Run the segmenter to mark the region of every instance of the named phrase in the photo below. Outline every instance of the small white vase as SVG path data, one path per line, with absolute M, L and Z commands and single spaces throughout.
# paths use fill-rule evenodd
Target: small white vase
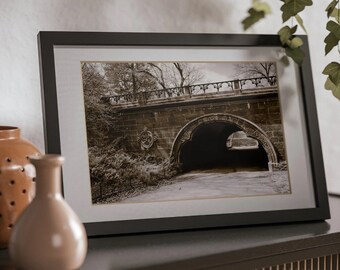
M 87 250 L 87 236 L 83 225 L 79 219 L 63 198 L 61 192 L 61 168 L 64 158 L 58 155 L 44 155 L 46 156 L 35 157 L 30 159 L 31 163 L 36 167 L 36 194 L 31 204 L 27 207 L 14 226 L 10 241 L 9 247 L 10 255 L 15 265 L 20 269 L 46 269 L 53 270 L 76 269 L 81 266 L 85 258 Z

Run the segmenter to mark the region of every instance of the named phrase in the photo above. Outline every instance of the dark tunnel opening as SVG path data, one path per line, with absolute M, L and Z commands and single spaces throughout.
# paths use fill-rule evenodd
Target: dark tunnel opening
M 194 133 L 192 139 L 183 145 L 180 154 L 180 163 L 184 172 L 195 170 L 220 169 L 231 171 L 253 171 L 268 170 L 268 158 L 266 152 L 260 143 L 257 143 L 258 147 L 255 149 L 250 149 L 246 147 L 233 148 L 227 147 L 227 140 L 235 134 L 240 133 L 241 129 L 234 124 L 222 122 L 215 122 L 200 125 Z M 249 140 L 257 142 L 257 141 L 251 138 L 248 138 Z

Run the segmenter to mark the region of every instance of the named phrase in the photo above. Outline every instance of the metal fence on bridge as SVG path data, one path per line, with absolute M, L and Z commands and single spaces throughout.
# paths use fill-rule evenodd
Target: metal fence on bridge
M 169 88 L 147 91 L 117 95 L 106 95 L 101 97 L 101 101 L 109 102 L 114 105 L 138 102 L 144 104 L 151 100 L 171 99 L 179 97 L 190 98 L 196 96 L 202 96 L 218 94 L 233 96 L 251 94 L 258 92 L 272 92 L 274 89 L 277 90 L 277 76 L 270 76 L 268 77 L 258 77 L 216 82 L 178 87 Z

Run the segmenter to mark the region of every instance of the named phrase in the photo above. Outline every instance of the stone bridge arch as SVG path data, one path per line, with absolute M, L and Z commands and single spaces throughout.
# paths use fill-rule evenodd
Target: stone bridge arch
M 180 164 L 180 156 L 182 147 L 186 142 L 191 141 L 196 130 L 202 125 L 215 122 L 219 122 L 231 124 L 235 125 L 247 134 L 247 136 L 258 140 L 264 149 L 267 155 L 268 159 L 268 168 L 271 172 L 275 168 L 278 163 L 278 157 L 275 149 L 272 143 L 267 135 L 260 127 L 248 120 L 244 118 L 230 114 L 224 113 L 216 113 L 212 114 L 208 114 L 194 119 L 187 123 L 178 133 L 174 140 L 172 145 L 170 157 L 172 161 L 176 164 Z

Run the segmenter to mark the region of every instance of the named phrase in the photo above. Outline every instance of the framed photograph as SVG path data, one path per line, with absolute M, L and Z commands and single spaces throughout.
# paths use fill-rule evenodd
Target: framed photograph
M 329 219 L 329 210 L 307 38 L 302 36 L 305 59 L 300 67 L 291 60 L 288 66 L 283 63 L 284 50 L 277 35 L 192 34 L 157 33 L 41 32 L 38 36 L 46 149 L 46 153 L 58 153 L 66 158 L 62 173 L 64 197 L 85 225 L 88 235 L 101 235 L 187 229 Z

